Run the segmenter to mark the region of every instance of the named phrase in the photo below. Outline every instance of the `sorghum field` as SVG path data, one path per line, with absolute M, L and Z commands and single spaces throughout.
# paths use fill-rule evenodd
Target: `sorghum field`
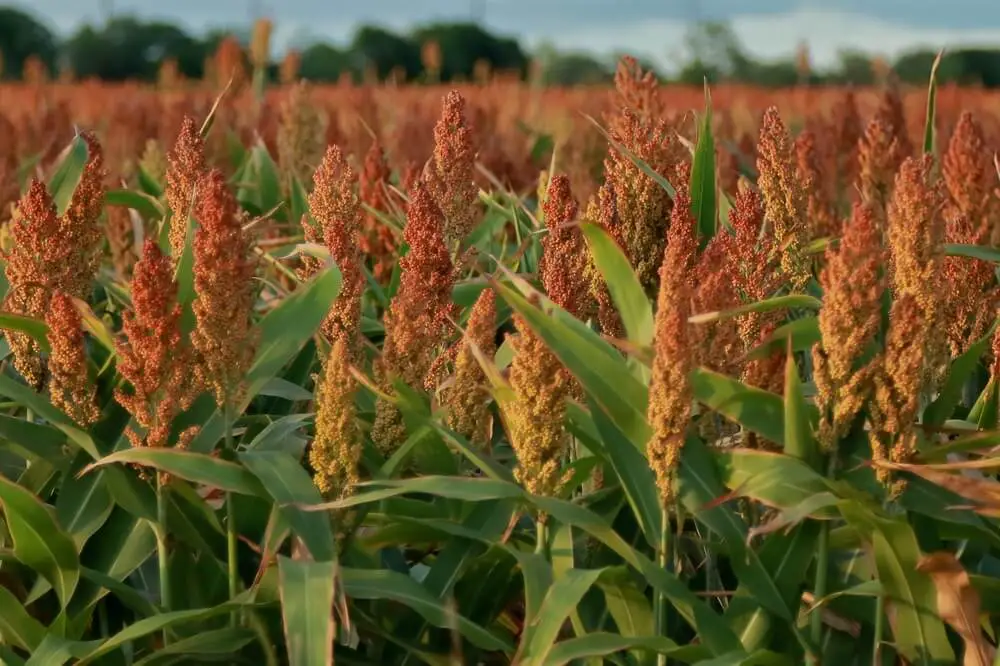
M 6 664 L 564 665 L 994 664 L 1000 605 L 1000 334 L 995 335 L 1000 294 L 1000 190 L 993 152 L 1000 144 L 996 95 L 972 89 L 900 89 L 890 77 L 879 89 L 663 88 L 624 58 L 612 89 L 542 89 L 486 73 L 475 86 L 264 86 L 259 76 L 237 75 L 228 84 L 164 80 L 157 86 L 31 81 L 0 86 L 0 212 L 3 271 L 0 459 L 0 663 Z

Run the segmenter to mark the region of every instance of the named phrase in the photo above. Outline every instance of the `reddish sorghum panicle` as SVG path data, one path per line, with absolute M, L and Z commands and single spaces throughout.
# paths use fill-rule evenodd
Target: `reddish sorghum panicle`
M 310 464 L 314 471 L 314 483 L 325 496 L 339 498 L 348 495 L 359 481 L 359 465 L 362 451 L 361 437 L 356 418 L 354 401 L 356 382 L 351 373 L 351 353 L 344 339 L 337 338 L 330 354 L 323 363 L 321 375 L 317 379 L 315 436 L 309 451 Z
M 835 149 L 837 164 L 836 181 L 837 185 L 836 190 L 839 196 L 843 197 L 856 180 L 858 169 L 858 153 L 859 141 L 862 135 L 862 124 L 853 91 L 847 91 L 835 105 L 833 111 L 833 123 L 836 129 L 835 134 Z
M 112 264 L 120 280 L 129 280 L 131 276 L 133 267 L 137 259 L 134 244 L 134 229 L 130 209 L 120 206 L 107 206 L 106 211 L 105 233 L 109 246 Z
M 117 345 L 118 371 L 131 386 L 131 390 L 117 389 L 114 397 L 135 419 L 139 426 L 145 430 L 145 436 L 137 430 L 129 430 L 128 437 L 134 446 L 167 447 L 173 419 L 191 403 L 198 391 L 197 383 L 192 381 L 191 372 L 193 354 L 182 334 L 180 325 L 181 307 L 177 300 L 177 285 L 173 278 L 173 269 L 171 259 L 163 255 L 155 239 L 146 239 L 142 258 L 136 265 L 131 285 L 133 310 L 123 316 L 123 338 Z
M 280 168 L 285 173 L 305 183 L 323 156 L 325 127 L 321 116 L 311 98 L 310 88 L 307 83 L 301 82 L 292 87 L 281 106 L 281 117 L 277 135 L 277 145 Z
M 944 256 L 942 266 L 942 290 L 949 296 L 941 300 L 941 319 L 945 327 L 951 356 L 955 357 L 963 353 L 974 343 L 983 337 L 996 318 L 997 309 L 1000 304 L 1000 296 L 995 275 L 995 268 L 992 262 L 968 257 Z M 977 245 L 981 244 L 980 228 L 973 221 L 954 208 L 945 212 L 947 227 L 946 235 L 948 243 Z
M 315 187 L 309 197 L 310 212 L 319 229 L 307 223 L 305 231 L 307 241 L 324 244 L 341 272 L 342 284 L 340 292 L 330 309 L 321 329 L 330 342 L 343 338 L 352 357 L 358 351 L 362 294 L 365 285 L 358 244 L 361 215 L 360 203 L 355 190 L 355 175 L 338 146 L 330 146 L 313 177 Z
M 472 309 L 456 360 L 453 381 L 450 386 L 442 389 L 442 402 L 447 410 L 446 422 L 449 427 L 478 446 L 485 447 L 489 444 L 492 428 L 492 421 L 489 408 L 490 396 L 488 380 L 473 351 L 474 345 L 487 361 L 492 361 L 496 351 L 496 297 L 492 288 L 486 288 L 480 295 Z
M 655 293 L 658 285 L 658 272 L 666 242 L 668 221 L 673 203 L 669 195 L 659 183 L 639 169 L 630 157 L 612 147 L 605 161 L 606 186 L 599 193 L 603 219 L 608 231 L 619 243 L 648 293 Z M 671 174 L 680 159 L 675 130 L 662 120 L 644 120 L 629 108 L 623 108 L 617 118 L 617 129 L 612 128 L 610 136 L 659 174 Z M 609 214 L 613 209 L 617 214 L 613 216 Z
M 60 235 L 71 251 L 68 265 L 63 267 L 64 275 L 59 288 L 72 297 L 82 299 L 89 295 L 90 286 L 102 260 L 101 248 L 104 237 L 99 221 L 104 206 L 105 184 L 107 177 L 102 149 L 95 136 L 90 132 L 84 132 L 81 136 L 88 148 L 89 157 L 68 206 L 60 219 Z
M 880 226 L 884 225 L 884 214 L 889 202 L 895 182 L 895 176 L 904 161 L 913 151 L 906 133 L 905 122 L 902 115 L 902 106 L 897 92 L 889 88 L 883 98 L 883 102 L 870 122 L 859 142 L 858 152 L 859 170 L 858 179 L 862 200 L 873 206 L 880 222 Z
M 689 376 L 693 368 L 692 335 L 690 322 L 692 294 L 691 274 L 697 250 L 694 221 L 690 213 L 690 196 L 686 189 L 677 189 L 668 242 L 660 272 L 660 282 L 655 323 L 654 355 L 650 385 L 648 416 L 653 435 L 647 444 L 647 457 L 656 477 L 661 503 L 667 507 L 674 497 L 673 477 L 678 464 L 691 414 L 692 393 Z
M 948 357 L 948 341 L 946 335 L 931 335 L 943 322 L 942 296 L 944 257 L 945 223 L 941 213 L 944 202 L 943 188 L 934 171 L 933 157 L 927 155 L 917 158 L 906 158 L 897 174 L 889 207 L 886 233 L 890 255 L 890 283 L 896 298 L 906 295 L 913 297 L 927 322 L 924 330 L 926 337 L 920 342 L 925 345 L 926 381 L 932 383 L 939 380 Z
M 166 173 L 167 184 L 165 190 L 168 205 L 171 212 L 171 218 L 169 235 L 172 259 L 175 263 L 179 261 L 184 250 L 188 228 L 188 217 L 194 203 L 196 186 L 201 182 L 207 171 L 204 143 L 194 119 L 185 115 L 178 138 L 168 156 L 168 165 Z
M 378 373 L 382 384 L 388 390 L 393 379 L 397 379 L 412 387 L 420 387 L 445 341 L 450 325 L 448 319 L 454 309 L 451 298 L 454 281 L 454 270 L 443 236 L 443 215 L 425 185 L 419 181 L 410 194 L 404 237 L 410 250 L 400 261 L 401 271 L 400 286 L 384 318 L 386 334 Z M 391 403 L 379 401 L 372 436 L 381 451 L 387 453 L 400 443 L 405 433 L 399 412 Z
M 466 120 L 466 101 L 458 91 L 451 91 L 445 97 L 441 116 L 434 128 L 434 153 L 424 172 L 427 186 L 444 217 L 443 237 L 447 248 L 453 252 L 472 230 L 478 220 L 478 189 L 474 182 L 476 151 L 473 141 L 473 134 Z
M 964 112 L 960 118 L 942 160 L 942 177 L 949 194 L 944 213 L 947 225 L 946 237 L 949 243 L 996 246 L 1000 241 L 1000 201 L 995 192 L 996 172 L 992 158 L 993 152 L 987 144 L 982 130 L 970 112 Z M 993 322 L 1000 299 L 993 263 L 979 259 L 949 256 L 944 258 L 944 281 L 949 298 L 943 300 L 944 315 L 952 357 L 959 355 L 984 335 Z
M 57 291 L 52 296 L 45 320 L 48 327 L 48 337 L 51 348 L 48 364 L 50 398 L 53 405 L 64 412 L 78 425 L 89 426 L 99 418 L 100 412 L 96 404 L 95 388 L 88 376 L 88 371 L 85 340 L 81 316 L 77 310 L 72 297 L 61 291 Z
M 89 156 L 78 184 L 64 214 L 58 217 L 54 202 L 42 182 L 32 181 L 17 207 L 10 225 L 11 247 L 4 253 L 5 271 L 9 286 L 3 308 L 9 312 L 36 318 L 45 318 L 53 292 L 60 291 L 72 298 L 86 299 L 100 260 L 103 234 L 98 220 L 103 206 L 105 173 L 101 147 L 89 132 L 81 135 L 88 147 Z M 14 358 L 14 366 L 33 387 L 40 389 L 44 381 L 38 343 L 28 335 L 12 331 L 7 334 Z
M 834 204 L 829 188 L 829 184 L 835 174 L 824 172 L 824 161 L 819 149 L 817 136 L 812 132 L 807 130 L 800 133 L 795 141 L 795 148 L 799 181 L 805 189 L 807 202 L 806 215 L 809 238 L 837 237 L 840 230 Z
M 952 218 L 963 217 L 968 219 L 973 229 L 973 242 L 994 245 L 1000 244 L 1000 201 L 994 191 L 998 176 L 993 161 L 994 150 L 987 144 L 981 127 L 969 111 L 962 113 L 942 159 L 942 176 L 950 197 L 949 207 Z
M 590 287 L 591 296 L 597 307 L 597 319 L 601 330 L 606 336 L 618 338 L 624 336 L 624 327 L 603 275 L 598 271 L 593 261 L 588 260 L 586 273 Z M 598 224 L 614 238 L 618 240 L 616 233 L 620 228 L 620 221 L 614 188 L 611 183 L 606 181 L 599 189 L 596 197 L 592 197 L 588 205 L 584 216 L 587 221 Z
M 10 227 L 13 245 L 5 254 L 5 275 L 10 286 L 3 306 L 6 311 L 41 319 L 47 311 L 53 288 L 58 288 L 57 282 L 61 267 L 67 261 L 72 249 L 62 242 L 53 242 L 59 239 L 60 223 L 55 206 L 42 183 L 34 179 L 18 204 Z M 40 389 L 44 380 L 40 345 L 30 335 L 9 330 L 6 334 L 12 351 L 14 367 L 33 388 Z
M 568 441 L 568 434 L 564 425 L 566 401 L 570 396 L 572 379 L 554 354 L 520 315 L 514 315 L 514 322 L 517 333 L 512 342 L 515 353 L 509 370 L 509 381 L 516 397 L 506 412 L 507 427 L 517 462 L 515 477 L 531 495 L 555 496 L 564 480 L 562 467 Z
M 801 291 L 809 281 L 810 274 L 809 262 L 803 252 L 808 234 L 806 226 L 807 201 L 804 187 L 796 171 L 794 149 L 791 137 L 784 125 L 776 108 L 771 106 L 765 113 L 760 132 L 757 163 L 758 173 L 758 185 L 763 198 L 766 219 L 771 227 L 781 259 L 781 270 L 793 291 Z
M 560 174 L 551 178 L 543 207 L 545 225 L 548 231 L 542 242 L 543 251 L 539 266 L 539 274 L 547 295 L 554 303 L 580 319 L 588 307 L 587 298 L 587 285 L 584 276 L 587 266 L 588 252 L 579 228 L 576 224 L 578 205 L 571 192 L 568 177 Z
M 940 279 L 943 256 L 942 244 L 945 238 L 945 227 L 941 212 L 944 201 L 942 189 L 933 171 L 933 160 L 929 155 L 918 158 L 909 158 L 903 163 L 895 181 L 893 196 L 890 203 L 887 236 L 888 245 L 891 251 L 891 280 L 894 292 L 898 295 L 908 294 L 913 296 L 926 316 L 933 322 L 939 310 Z
M 18 148 L 20 143 L 15 125 L 4 114 L 0 113 L 0 167 L 0 223 L 5 222 L 10 219 L 12 207 L 19 198 L 18 172 L 19 165 Z
M 823 304 L 819 314 L 820 344 L 813 349 L 814 377 L 817 389 L 816 405 L 820 409 L 819 440 L 826 452 L 832 452 L 864 405 L 871 390 L 873 363 L 858 368 L 860 360 L 879 332 L 881 321 L 881 303 L 885 280 L 882 274 L 883 252 L 876 221 L 871 207 L 860 203 L 855 205 L 838 246 L 831 246 L 826 253 L 826 264 L 820 276 L 820 283 L 823 289 Z
M 198 354 L 203 379 L 221 407 L 231 407 L 239 400 L 246 375 L 254 356 L 257 341 L 253 321 L 253 313 L 256 288 L 254 277 L 256 262 L 251 256 L 252 238 L 243 228 L 243 218 L 221 172 L 213 169 L 199 184 L 196 211 L 199 226 L 194 237 L 194 276 L 195 298 L 193 306 L 196 322 L 192 342 Z
M 915 426 L 926 363 L 926 346 L 924 342 L 929 332 L 929 322 L 918 301 L 912 294 L 903 294 L 893 302 L 884 350 L 875 367 L 875 389 L 870 411 L 871 429 L 869 435 L 873 460 L 900 463 L 909 462 L 917 449 L 917 434 Z M 889 488 L 891 494 L 896 495 L 903 489 L 902 481 L 893 482 L 888 470 L 883 467 L 876 467 L 876 473 L 880 481 Z
M 369 210 L 364 210 L 363 215 L 363 234 L 360 241 L 362 250 L 370 258 L 374 278 L 381 283 L 385 283 L 389 280 L 395 262 L 397 247 L 396 239 L 391 229 Z M 373 141 L 366 155 L 359 183 L 359 198 L 364 205 L 375 211 L 386 214 L 389 210 L 388 193 L 391 171 L 381 144 L 377 141 Z

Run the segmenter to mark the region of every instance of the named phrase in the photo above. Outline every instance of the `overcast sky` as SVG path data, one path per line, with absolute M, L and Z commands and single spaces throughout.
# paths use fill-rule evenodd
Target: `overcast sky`
M 318 40 L 345 43 L 359 23 L 375 23 L 402 29 L 418 23 L 441 19 L 465 19 L 475 15 L 496 31 L 516 36 L 530 47 L 547 40 L 559 47 L 588 50 L 600 55 L 620 50 L 646 56 L 666 66 L 679 56 L 685 27 L 697 19 L 726 19 L 747 49 L 759 58 L 790 55 L 800 41 L 808 41 L 816 65 L 832 64 L 841 48 L 856 48 L 891 56 L 913 47 L 1000 46 L 1000 2 L 993 0 L 359 0 L 22 0 L 21 5 L 61 33 L 67 33 L 83 22 L 100 20 L 105 10 L 179 22 L 196 33 L 218 26 L 245 26 L 254 15 L 267 15 L 276 21 L 276 48 Z

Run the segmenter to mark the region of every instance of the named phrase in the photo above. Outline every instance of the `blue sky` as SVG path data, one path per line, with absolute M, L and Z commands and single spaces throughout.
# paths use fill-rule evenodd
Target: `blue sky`
M 490 29 L 517 36 L 530 47 L 545 40 L 563 48 L 584 49 L 600 54 L 623 50 L 644 55 L 666 66 L 682 54 L 683 31 L 693 19 L 727 19 L 747 49 L 757 56 L 774 57 L 790 54 L 801 40 L 808 41 L 816 64 L 830 64 L 842 48 L 858 48 L 891 56 L 912 47 L 1000 46 L 1000 2 L 991 0 L 685 0 L 22 0 L 22 5 L 64 34 L 83 22 L 99 20 L 104 9 L 176 21 L 197 32 L 220 25 L 245 26 L 254 14 L 266 14 L 275 20 L 277 47 L 319 39 L 345 42 L 359 23 L 377 23 L 398 29 L 434 19 L 465 19 L 478 7 Z

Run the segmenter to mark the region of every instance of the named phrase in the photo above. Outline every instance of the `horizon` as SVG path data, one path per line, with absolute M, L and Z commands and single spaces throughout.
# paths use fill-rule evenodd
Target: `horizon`
M 190 0 L 177 0 L 168 8 L 148 0 L 37 0 L 9 3 L 35 17 L 59 35 L 67 36 L 83 25 L 102 23 L 108 15 L 170 21 L 197 35 L 216 29 L 247 29 L 255 18 L 270 18 L 274 23 L 273 50 L 276 54 L 318 42 L 345 45 L 359 25 L 380 25 L 399 32 L 434 21 L 477 21 L 492 32 L 517 38 L 528 51 L 548 43 L 563 51 L 583 51 L 604 59 L 623 52 L 647 59 L 669 72 L 683 56 L 684 33 L 699 20 L 725 20 L 749 55 L 768 60 L 791 57 L 800 43 L 807 43 L 814 66 L 824 69 L 836 64 L 840 51 L 853 50 L 894 58 L 904 52 L 921 49 L 1000 46 L 1000 5 L 982 9 L 971 24 L 962 8 L 976 6 L 979 0 L 953 0 L 945 9 L 932 0 L 886 0 L 864 3 L 860 0 L 840 0 L 820 6 L 809 1 L 769 0 L 757 3 L 753 11 L 737 7 L 739 0 L 688 0 L 665 7 L 657 0 L 608 0 L 465 0 L 427 0 L 418 7 L 399 0 L 371 0 L 364 5 L 333 9 L 321 0 L 286 0 L 278 10 L 276 4 L 259 0 L 220 2 L 210 5 Z

